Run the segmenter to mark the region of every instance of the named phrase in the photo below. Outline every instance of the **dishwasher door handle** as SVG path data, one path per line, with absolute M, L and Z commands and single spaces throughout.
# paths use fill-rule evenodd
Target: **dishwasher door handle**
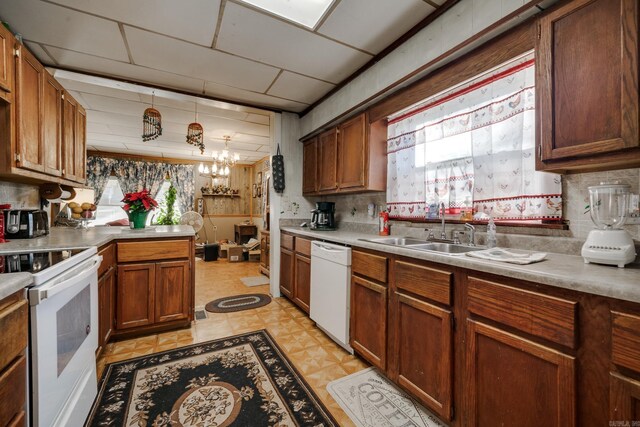
M 341 249 L 335 249 L 331 247 L 320 244 L 316 244 L 317 247 L 325 251 L 329 252 L 338 253 L 343 252 L 349 248 Z

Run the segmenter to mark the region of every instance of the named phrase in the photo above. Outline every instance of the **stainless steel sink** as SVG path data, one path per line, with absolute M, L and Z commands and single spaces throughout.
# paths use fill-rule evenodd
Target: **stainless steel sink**
M 402 246 L 417 245 L 426 244 L 427 242 L 423 240 L 413 238 L 403 237 L 380 237 L 382 238 L 362 239 L 360 240 L 376 243 L 388 245 L 398 246 Z
M 446 243 L 428 243 L 420 245 L 413 245 L 408 248 L 427 251 L 431 251 L 449 254 L 458 254 L 485 249 L 484 247 L 468 246 L 456 244 Z

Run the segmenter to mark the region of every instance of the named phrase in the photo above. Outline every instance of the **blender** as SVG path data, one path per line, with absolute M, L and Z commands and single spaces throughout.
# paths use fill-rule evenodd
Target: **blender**
M 634 260 L 636 256 L 634 243 L 630 234 L 622 228 L 626 220 L 629 208 L 630 185 L 615 183 L 602 183 L 598 185 L 588 187 L 590 199 L 590 216 L 596 227 L 589 234 L 581 252 L 585 263 L 593 263 L 615 265 L 621 268 Z

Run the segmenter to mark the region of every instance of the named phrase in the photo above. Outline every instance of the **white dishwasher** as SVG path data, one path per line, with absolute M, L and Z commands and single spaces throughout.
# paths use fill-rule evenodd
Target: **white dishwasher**
M 351 248 L 319 241 L 313 241 L 311 245 L 311 279 L 310 316 L 323 331 L 346 350 L 353 354 L 353 350 L 349 344 L 350 283 L 351 269 Z

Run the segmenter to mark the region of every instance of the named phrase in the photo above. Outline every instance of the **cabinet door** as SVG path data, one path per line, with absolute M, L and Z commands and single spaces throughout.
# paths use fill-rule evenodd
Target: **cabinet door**
M 118 265 L 117 292 L 117 306 L 116 325 L 117 329 L 125 329 L 148 325 L 154 323 L 154 305 L 155 279 L 155 263 L 143 263 L 139 264 Z
M 303 150 L 303 194 L 311 194 L 318 191 L 318 139 L 315 138 L 310 141 L 304 143 Z
M 338 131 L 338 161 L 339 187 L 347 189 L 365 187 L 365 171 L 367 167 L 367 147 L 365 114 L 361 114 L 353 119 L 341 125 Z
M 610 372 L 610 414 L 609 419 L 624 423 L 618 425 L 632 425 L 640 419 L 640 382 L 624 376 L 618 373 Z
M 289 298 L 293 300 L 294 290 L 294 255 L 292 251 L 288 249 L 281 248 L 280 265 L 280 289 L 283 294 Z
M 310 258 L 299 254 L 295 254 L 295 266 L 294 270 L 295 274 L 294 302 L 307 313 L 309 313 L 310 307 L 310 283 L 311 277 L 310 262 L 311 264 Z
M 337 189 L 338 185 L 337 166 L 337 131 L 335 128 L 320 135 L 318 142 L 318 156 L 319 158 L 317 176 L 318 182 L 318 191 L 331 191 Z
M 63 143 L 62 147 L 63 159 L 63 178 L 73 181 L 78 181 L 76 158 L 77 123 L 78 105 L 74 98 L 65 92 L 63 102 L 62 129 L 62 133 Z
M 13 91 L 13 75 L 12 70 L 13 66 L 12 61 L 14 45 L 14 39 L 9 30 L 2 25 L 0 25 L 0 89 L 10 92 Z
M 576 426 L 575 358 L 505 331 L 471 320 L 467 320 L 467 344 L 466 361 L 468 402 L 467 417 L 469 426 L 482 426 L 497 425 L 527 427 L 551 426 L 564 427 Z
M 50 175 L 57 176 L 61 176 L 62 172 L 62 133 L 61 129 L 62 121 L 62 98 L 63 88 L 46 70 L 43 74 L 44 79 L 43 90 L 43 132 L 44 156 L 44 172 Z
M 539 157 L 537 169 L 547 170 L 603 167 L 608 163 L 622 167 L 624 162 L 637 165 L 640 157 L 619 151 L 639 147 L 638 36 L 638 0 L 576 0 L 540 18 L 536 57 L 536 80 Z
M 364 358 L 372 364 L 382 370 L 386 370 L 386 347 L 387 325 L 387 288 L 354 275 L 351 284 L 350 340 L 350 345 Z
M 44 171 L 44 164 L 45 158 L 42 134 L 43 130 L 43 97 L 44 67 L 20 44 L 17 49 L 16 62 L 16 115 L 17 131 L 16 135 L 17 141 L 16 167 L 37 171 Z
M 98 345 L 101 347 L 108 343 L 112 332 L 115 315 L 115 268 L 111 268 L 98 280 L 98 302 L 99 324 Z
M 267 255 L 267 239 L 265 235 L 261 235 L 260 246 L 260 263 L 261 267 L 266 268 L 267 264 L 266 265 Z
M 85 183 L 86 179 L 86 112 L 82 106 L 78 103 L 76 114 L 76 125 L 74 157 L 75 173 L 76 181 L 80 183 Z
M 183 261 L 161 262 L 156 264 L 155 299 L 155 311 L 154 322 L 158 323 L 170 321 L 187 319 L 189 315 L 191 297 L 190 290 L 190 264 L 188 260 Z
M 397 382 L 419 399 L 422 403 L 444 419 L 451 420 L 452 408 L 453 357 L 452 344 L 452 312 L 410 296 L 397 292 L 395 339 L 398 377 Z

